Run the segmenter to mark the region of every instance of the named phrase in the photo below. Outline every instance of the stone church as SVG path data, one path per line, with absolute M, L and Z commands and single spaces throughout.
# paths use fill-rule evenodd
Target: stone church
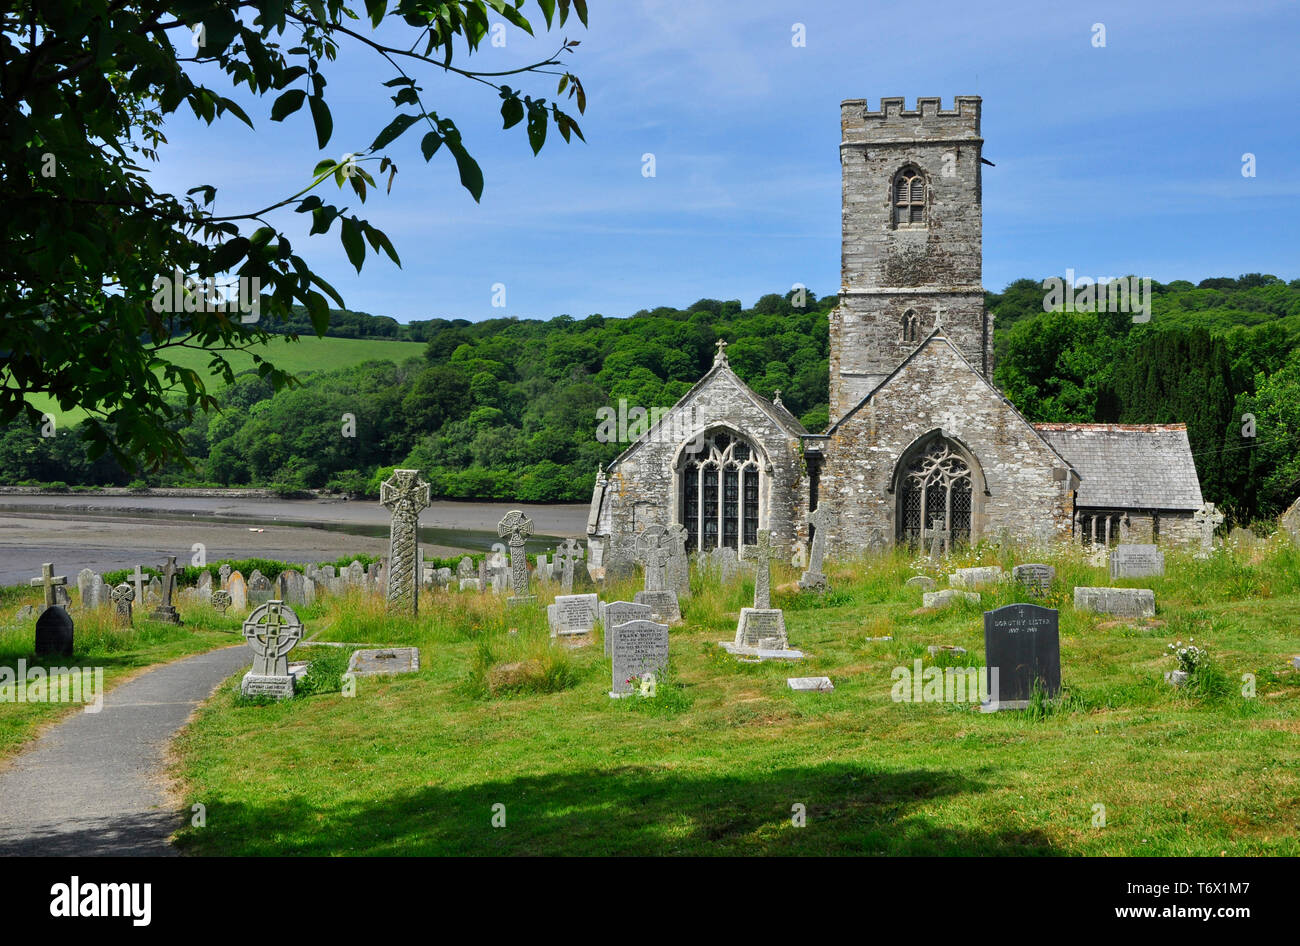
M 993 318 L 985 311 L 982 278 L 981 98 L 960 95 L 948 111 L 938 98 L 920 98 L 910 111 L 902 98 L 884 98 L 875 112 L 861 99 L 842 102 L 842 278 L 838 306 L 830 315 L 830 425 L 824 433 L 810 434 L 781 403 L 755 394 L 729 367 L 723 341 L 710 371 L 650 430 L 598 475 L 588 522 L 591 569 L 600 574 L 605 563 L 630 559 L 635 536 L 651 524 L 685 526 L 690 551 L 754 544 L 759 530 L 771 530 L 773 542 L 791 553 L 810 539 L 808 517 L 820 504 L 830 504 L 825 548 L 832 559 L 905 542 L 929 548 L 933 533 L 947 545 L 1004 537 L 1025 541 L 1068 540 L 1088 544 L 1191 541 L 1199 534 L 1192 515 L 1203 503 L 1185 425 L 1030 424 L 994 386 Z

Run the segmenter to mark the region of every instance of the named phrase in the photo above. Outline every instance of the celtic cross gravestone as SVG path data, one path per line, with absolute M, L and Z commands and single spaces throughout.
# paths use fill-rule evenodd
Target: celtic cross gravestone
M 430 504 L 430 485 L 420 479 L 419 470 L 397 469 L 381 486 L 381 503 L 391 514 L 386 600 L 389 612 L 413 615 L 418 614 L 419 573 L 418 520 L 420 512 Z

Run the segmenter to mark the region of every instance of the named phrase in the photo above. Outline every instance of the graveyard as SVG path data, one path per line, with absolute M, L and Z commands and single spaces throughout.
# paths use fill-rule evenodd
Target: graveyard
M 580 543 L 568 542 L 552 556 L 490 555 L 449 568 L 408 570 L 411 598 L 381 566 L 284 570 L 274 582 L 212 566 L 205 593 L 179 588 L 169 606 L 148 590 L 129 630 L 115 621 L 118 599 L 82 608 L 98 583 L 82 579 L 65 598 L 77 628 L 72 653 L 32 657 L 31 612 L 63 585 L 43 569 L 29 587 L 4 590 L 0 662 L 104 663 L 108 690 L 141 668 L 202 650 L 247 643 L 245 667 L 220 686 L 175 741 L 169 763 L 179 810 L 204 805 L 206 824 L 181 826 L 173 843 L 190 855 L 711 854 L 1191 855 L 1300 854 L 1300 772 L 1289 749 L 1300 726 L 1300 675 L 1292 617 L 1300 604 L 1300 553 L 1284 529 L 1270 539 L 1222 541 L 1210 551 L 1167 549 L 1157 573 L 1139 548 L 1133 575 L 1075 547 L 1023 549 L 1007 542 L 927 553 L 903 549 L 798 569 L 747 546 L 744 555 L 679 556 L 669 533 L 644 544 L 637 561 L 595 584 L 584 572 Z M 1060 689 L 1030 678 L 1025 700 L 989 713 L 973 682 L 987 662 L 985 623 L 1022 607 L 1049 618 Z M 5 757 L 74 708 L 0 702 L 0 736 Z M 393 483 L 394 537 L 399 547 L 413 536 L 404 520 L 423 502 L 418 478 Z M 1180 686 L 1170 645 L 1193 641 L 1209 656 Z M 741 639 L 760 605 L 780 616 L 785 638 Z M 1078 590 L 1107 589 L 1119 603 L 1096 612 Z M 500 527 L 506 543 L 528 529 L 527 517 L 514 513 Z M 1128 598 L 1140 590 L 1155 599 L 1153 617 Z M 653 602 L 676 599 L 676 615 Z

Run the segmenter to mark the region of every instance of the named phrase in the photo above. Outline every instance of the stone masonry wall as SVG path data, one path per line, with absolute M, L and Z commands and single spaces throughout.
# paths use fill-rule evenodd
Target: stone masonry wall
M 1045 521 L 1060 538 L 1069 538 L 1073 513 L 1072 494 L 1078 483 L 1066 465 L 994 389 L 965 365 L 945 338 L 937 337 L 927 342 L 910 362 L 855 413 L 833 430 L 820 485 L 820 497 L 837 505 L 839 524 L 827 534 L 827 555 L 848 557 L 864 551 L 876 529 L 888 545 L 895 542 L 897 494 L 893 492 L 895 471 L 904 453 L 926 433 L 941 428 L 976 460 L 972 536 L 975 541 L 1006 532 L 1012 539 L 1031 540 Z

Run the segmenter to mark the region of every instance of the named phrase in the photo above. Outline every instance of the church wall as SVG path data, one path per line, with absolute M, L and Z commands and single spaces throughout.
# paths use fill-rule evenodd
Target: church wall
M 593 541 L 598 544 L 602 560 L 609 560 L 611 548 L 630 541 L 651 522 L 666 524 L 680 520 L 680 490 L 674 473 L 683 441 L 721 426 L 736 430 L 767 453 L 768 465 L 764 472 L 759 527 L 771 529 L 774 544 L 790 548 L 805 514 L 804 468 L 799 440 L 756 404 L 729 370 L 715 375 L 705 386 L 686 397 L 665 415 L 661 426 L 669 431 L 686 431 L 686 437 L 654 437 L 629 453 L 609 472 Z
M 1200 544 L 1201 536 L 1200 526 L 1194 520 L 1192 512 L 1174 511 L 1160 511 L 1158 521 L 1159 543 L 1163 545 Z
M 926 433 L 940 427 L 975 457 L 988 494 L 980 490 L 977 473 L 972 526 L 974 539 L 991 538 L 1005 531 L 1011 538 L 1030 541 L 1045 522 L 1060 539 L 1071 536 L 1073 478 L 1068 468 L 998 394 L 972 372 L 944 340 L 935 337 L 870 400 L 833 432 L 821 481 L 821 500 L 836 503 L 839 522 L 827 535 L 828 555 L 853 556 L 868 547 L 875 532 L 889 546 L 896 540 L 896 495 L 892 491 L 895 469 L 904 452 Z

